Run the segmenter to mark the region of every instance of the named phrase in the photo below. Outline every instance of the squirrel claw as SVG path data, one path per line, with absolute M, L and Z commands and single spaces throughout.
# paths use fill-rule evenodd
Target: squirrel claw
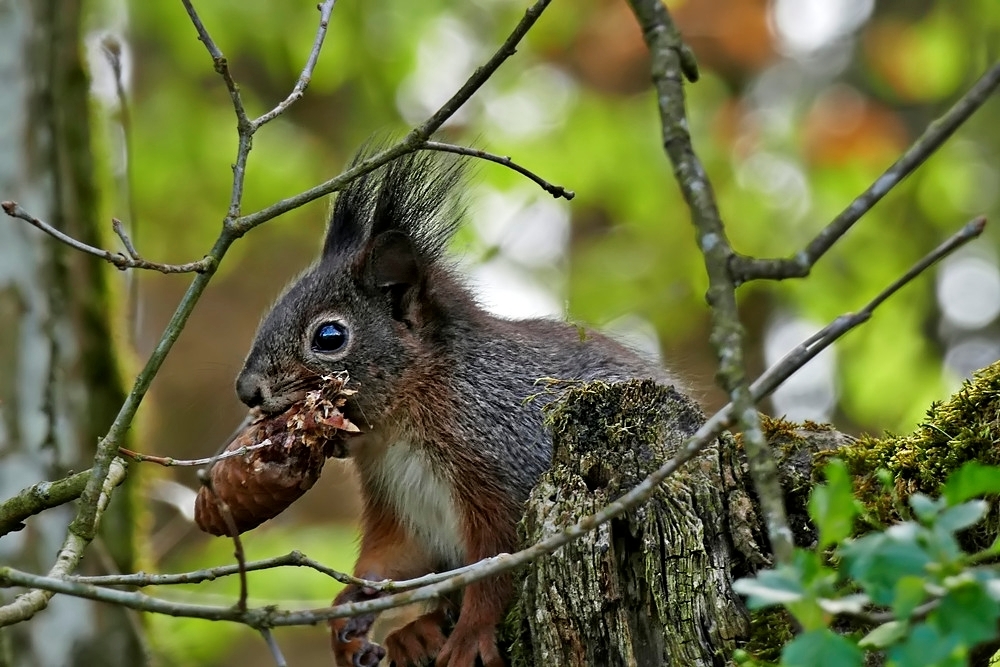
M 342 644 L 335 641 L 333 646 L 334 662 L 339 667 L 374 667 L 380 663 L 386 654 L 386 649 L 379 645 L 371 642 L 365 637 L 353 639 L 349 644 Z
M 352 617 L 347 619 L 337 633 L 337 638 L 340 643 L 346 644 L 356 638 L 362 637 L 369 632 L 374 622 L 374 615 L 365 614 L 367 615 Z
M 386 651 L 382 646 L 365 641 L 362 645 L 353 655 L 353 659 L 354 667 L 374 667 L 386 656 Z

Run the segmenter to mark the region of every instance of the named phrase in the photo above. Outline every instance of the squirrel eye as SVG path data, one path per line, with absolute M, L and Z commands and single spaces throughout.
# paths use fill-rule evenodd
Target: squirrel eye
M 343 348 L 348 339 L 347 331 L 345 326 L 338 322 L 324 322 L 317 327 L 313 336 L 312 343 L 312 349 L 317 352 L 326 353 L 330 353 L 335 352 Z

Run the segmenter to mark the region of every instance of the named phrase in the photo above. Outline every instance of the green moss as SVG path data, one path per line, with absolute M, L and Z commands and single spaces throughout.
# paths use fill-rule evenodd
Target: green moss
M 1000 465 L 1000 383 L 1000 361 L 981 370 L 947 401 L 932 404 L 927 412 L 926 419 L 913 433 L 906 435 L 887 434 L 881 437 L 864 436 L 836 454 L 847 463 L 855 481 L 857 495 L 879 521 L 888 523 L 899 519 L 893 494 L 886 493 L 876 476 L 878 469 L 888 470 L 894 482 L 894 495 L 901 500 L 917 492 L 936 495 L 943 481 L 962 464 L 974 460 L 987 465 Z
M 1000 463 L 1000 450 L 995 445 L 1000 435 L 1000 361 L 977 373 L 972 380 L 964 382 L 962 388 L 946 402 L 932 404 L 928 410 L 926 420 L 911 435 L 899 436 L 889 434 L 881 438 L 863 437 L 845 459 L 857 474 L 871 473 L 880 468 L 887 469 L 913 490 L 936 490 L 942 479 L 965 462 L 972 460 L 995 465 Z
M 511 606 L 503 620 L 497 628 L 497 643 L 502 654 L 506 656 L 511 667 L 529 667 L 531 656 L 523 636 L 524 630 L 522 623 L 522 612 L 520 599 Z
M 791 619 L 787 612 L 782 607 L 772 607 L 755 612 L 752 616 L 750 635 L 746 645 L 741 647 L 758 662 L 777 663 L 780 659 L 780 654 L 782 647 L 794 638 Z

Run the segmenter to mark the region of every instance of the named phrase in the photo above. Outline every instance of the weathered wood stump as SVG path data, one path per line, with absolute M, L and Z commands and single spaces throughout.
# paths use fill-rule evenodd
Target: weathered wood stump
M 738 640 L 749 633 L 749 619 L 737 595 L 731 590 L 733 549 L 729 536 L 727 488 L 717 446 L 711 446 L 663 484 L 648 503 L 531 565 L 524 574 L 515 624 L 518 635 L 512 650 L 512 664 L 611 667 L 633 665 L 723 665 Z M 670 458 L 681 443 L 701 425 L 705 417 L 691 400 L 671 389 L 650 382 L 611 384 L 593 383 L 572 389 L 548 410 L 555 441 L 554 465 L 534 489 L 522 525 L 524 543 L 531 543 L 600 508 L 627 491 Z
M 648 503 L 518 572 L 519 598 L 501 633 L 513 667 L 721 666 L 727 664 L 734 648 L 745 648 L 762 660 L 774 661 L 793 633 L 787 617 L 779 608 L 749 615 L 730 584 L 770 564 L 770 550 L 740 444 L 727 434 L 665 481 Z M 1000 466 L 1000 361 L 982 371 L 949 400 L 931 407 L 926 422 L 910 435 L 853 439 L 824 424 L 795 424 L 763 416 L 763 426 L 779 468 L 790 523 L 797 546 L 813 547 L 816 538 L 806 510 L 809 494 L 830 456 L 842 457 L 854 477 L 858 497 L 883 525 L 895 521 L 893 495 L 904 500 L 914 491 L 934 495 L 948 474 L 970 460 Z M 672 457 L 679 445 L 700 426 L 705 417 L 691 399 L 649 381 L 615 384 L 591 383 L 573 387 L 546 409 L 555 444 L 554 463 L 532 492 L 520 530 L 523 543 L 528 545 L 598 510 L 630 489 Z M 984 522 L 963 536 L 967 548 L 982 548 L 1000 533 L 1000 515 L 995 506 Z M 875 478 L 879 469 L 888 470 L 895 482 L 892 494 Z M 971 663 L 985 665 L 996 646 L 978 650 Z

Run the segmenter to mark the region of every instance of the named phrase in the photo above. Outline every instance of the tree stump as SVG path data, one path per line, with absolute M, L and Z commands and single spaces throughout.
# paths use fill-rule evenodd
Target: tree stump
M 666 480 L 646 504 L 527 566 L 519 574 L 519 598 L 502 629 L 501 641 L 509 648 L 511 667 L 542 665 L 556 667 L 679 666 L 726 665 L 734 648 L 744 648 L 760 660 L 775 661 L 794 631 L 787 615 L 778 607 L 749 615 L 730 584 L 771 564 L 770 548 L 739 440 L 726 434 Z M 999 361 L 979 372 L 948 400 L 931 406 L 924 424 L 908 435 L 852 438 L 825 424 L 796 424 L 762 415 L 762 426 L 778 465 L 789 522 L 797 547 L 815 547 L 816 534 L 807 512 L 808 498 L 824 464 L 834 455 L 844 460 L 854 479 L 856 496 L 883 525 L 900 520 L 894 509 L 916 491 L 934 496 L 947 476 L 968 460 L 1000 466 L 1000 365 Z M 554 463 L 532 492 L 520 529 L 523 544 L 530 544 L 598 510 L 633 487 L 668 460 L 705 419 L 691 398 L 646 380 L 616 384 L 594 382 L 575 386 L 545 409 L 554 440 Z M 963 548 L 979 551 L 1000 535 L 1000 510 L 995 502 L 983 522 L 962 535 Z M 991 644 L 977 651 L 970 664 L 986 665 L 999 646 Z M 877 480 L 879 470 L 887 470 L 894 482 L 890 490 Z M 879 655 L 871 654 L 869 664 L 877 664 Z
M 734 560 L 742 560 L 734 549 L 729 522 L 732 478 L 726 478 L 717 443 L 665 481 L 646 504 L 527 567 L 521 578 L 520 599 L 508 622 L 512 666 L 597 667 L 672 665 L 698 666 L 725 665 L 737 641 L 749 635 L 749 616 L 731 586 Z M 530 544 L 585 515 L 593 513 L 631 488 L 673 456 L 674 452 L 705 420 L 695 403 L 673 389 L 638 381 L 618 384 L 590 383 L 570 390 L 546 410 L 554 436 L 554 463 L 532 492 L 521 527 L 524 544 Z

